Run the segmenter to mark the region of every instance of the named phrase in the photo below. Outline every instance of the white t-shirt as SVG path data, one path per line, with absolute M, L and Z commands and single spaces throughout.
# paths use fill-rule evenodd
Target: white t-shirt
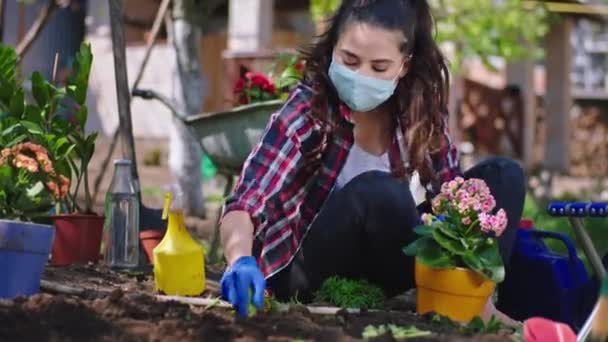
M 390 163 L 387 152 L 379 156 L 371 154 L 364 150 L 355 143 L 352 147 L 347 157 L 347 159 L 342 169 L 337 178 L 336 189 L 341 189 L 352 180 L 352 179 L 361 174 L 370 171 L 377 171 L 390 172 Z M 417 205 L 425 201 L 425 189 L 420 183 L 418 172 L 414 172 L 411 177 L 409 187 L 413 197 Z

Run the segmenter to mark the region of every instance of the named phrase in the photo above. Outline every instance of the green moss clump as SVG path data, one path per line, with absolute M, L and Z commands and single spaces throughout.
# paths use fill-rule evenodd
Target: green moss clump
M 332 277 L 325 280 L 320 289 L 316 292 L 315 301 L 320 302 L 327 302 L 340 307 L 347 308 L 372 309 L 378 309 L 383 306 L 385 299 L 385 295 L 381 289 L 365 280 L 354 280 L 344 279 L 337 277 Z

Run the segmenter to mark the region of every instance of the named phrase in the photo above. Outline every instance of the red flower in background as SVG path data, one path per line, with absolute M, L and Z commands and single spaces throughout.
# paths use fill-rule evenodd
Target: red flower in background
M 235 95 L 237 93 L 242 93 L 245 88 L 246 83 L 244 78 L 239 78 L 236 83 L 233 91 L 234 91 Z
M 247 104 L 277 98 L 277 91 L 274 83 L 270 80 L 262 73 L 246 72 L 243 77 L 239 78 L 235 84 L 233 92 L 239 104 Z

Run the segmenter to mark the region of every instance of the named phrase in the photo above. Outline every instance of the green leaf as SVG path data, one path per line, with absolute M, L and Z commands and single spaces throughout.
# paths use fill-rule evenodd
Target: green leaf
M 31 80 L 32 82 L 32 89 L 33 95 L 39 106 L 42 108 L 46 107 L 48 104 L 50 99 L 49 92 L 47 88 L 47 81 L 45 80 L 40 72 L 37 71 L 32 74 Z
M 418 235 L 423 236 L 431 236 L 433 232 L 436 228 L 436 226 L 423 225 L 419 225 L 414 228 L 414 232 Z
M 33 122 L 23 120 L 20 122 L 22 126 L 26 128 L 29 133 L 37 135 L 39 134 L 43 134 L 44 131 L 41 126 Z
M 12 177 L 13 171 L 12 167 L 11 167 L 4 165 L 5 166 L 0 166 L 0 184 L 4 185 L 0 188 L 4 188 L 9 186 L 12 182 Z
M 428 266 L 432 268 L 447 268 L 455 266 L 453 261 L 448 253 L 443 249 L 441 247 L 437 242 L 429 238 L 424 238 L 419 241 L 419 245 L 418 252 L 416 256 L 419 261 Z
M 9 46 L 0 44 L 0 98 L 6 101 L 10 99 L 11 95 L 14 93 L 16 86 L 17 57 L 15 50 Z
M 69 163 L 70 167 L 72 171 L 76 176 L 78 179 L 80 176 L 80 169 L 77 165 L 73 158 L 68 157 L 67 159 Z
M 32 122 L 39 123 L 43 122 L 43 114 L 41 109 L 37 106 L 27 104 L 29 105 L 26 105 L 24 110 L 24 114 L 22 118 L 23 120 Z
M 91 159 L 94 153 L 95 147 L 95 142 L 99 132 L 95 132 L 91 134 L 85 139 L 85 144 L 86 148 L 84 157 L 85 157 L 87 161 Z
M 327 17 L 335 11 L 340 6 L 341 0 L 311 0 L 309 10 L 314 22 L 316 22 L 322 19 Z
M 87 121 L 88 115 L 88 109 L 86 105 L 81 105 L 79 110 L 76 114 L 76 117 L 80 126 L 84 128 Z
M 24 141 L 27 137 L 27 135 L 23 134 L 16 137 L 12 140 L 7 143 L 6 146 L 7 147 L 11 147 L 15 145 Z
M 15 86 L 9 83 L 4 80 L 0 79 L 0 103 L 4 108 L 8 107 L 13 96 Z
M 462 244 L 458 238 L 458 240 L 454 239 L 450 236 L 446 235 L 442 230 L 438 229 L 433 232 L 433 237 L 436 242 L 442 247 L 448 251 L 453 254 L 459 255 L 463 255 L 467 252 L 466 248 Z
M 409 256 L 416 256 L 419 246 L 419 241 L 421 241 L 421 239 L 418 239 L 412 242 L 402 249 L 403 253 Z
M 445 235 L 455 240 L 459 240 L 461 237 L 457 232 L 444 224 L 440 224 L 437 229 L 439 230 Z
M 487 244 L 484 246 L 477 252 L 483 264 L 483 271 L 493 282 L 499 283 L 503 281 L 505 276 L 505 271 L 503 262 L 499 251 L 498 244 L 492 240 L 493 244 Z
M 19 131 L 20 128 L 23 128 L 19 125 L 11 125 L 0 134 L 3 136 L 9 136 L 17 131 Z
M 462 259 L 465 264 L 472 270 L 480 272 L 483 274 L 483 264 L 479 256 L 470 250 L 469 252 L 463 255 L 462 254 Z
M 71 144 L 66 150 L 60 157 L 60 159 L 68 159 L 73 153 L 77 146 L 75 145 L 77 144 Z
M 9 112 L 10 110 L 11 115 L 18 119 L 21 118 L 24 112 L 25 108 L 24 92 L 23 89 L 18 89 L 14 94 L 10 102 L 10 107 Z
M 76 55 L 74 66 L 74 73 L 69 77 L 68 82 L 67 91 L 68 95 L 74 99 L 78 104 L 83 105 L 85 104 L 89 78 L 93 58 L 90 45 L 86 43 L 82 43 L 79 51 Z
M 65 137 L 61 137 L 55 141 L 52 148 L 53 154 L 58 154 L 61 148 L 69 142 L 67 138 Z

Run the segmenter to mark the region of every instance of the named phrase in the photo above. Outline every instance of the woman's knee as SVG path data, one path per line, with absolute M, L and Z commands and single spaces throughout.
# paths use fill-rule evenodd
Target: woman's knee
M 513 190 L 520 190 L 522 193 L 525 192 L 525 173 L 522 167 L 513 159 L 505 157 L 492 157 L 483 161 L 474 167 L 464 175 L 470 176 L 466 178 L 480 178 L 488 180 L 494 178 L 500 180 L 502 184 L 508 186 Z

